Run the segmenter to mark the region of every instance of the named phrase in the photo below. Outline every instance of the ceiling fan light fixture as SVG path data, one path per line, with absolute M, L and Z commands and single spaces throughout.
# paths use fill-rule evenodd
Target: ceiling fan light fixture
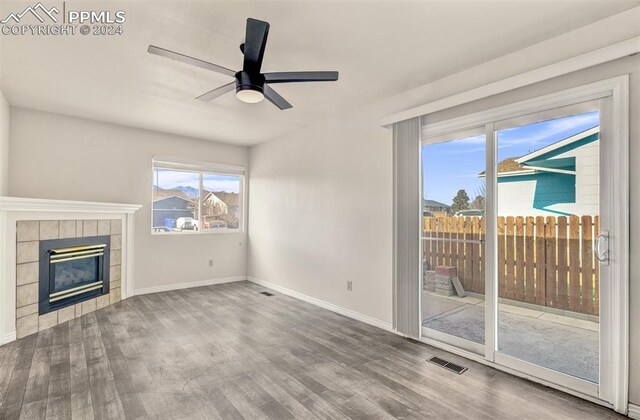
M 251 104 L 258 103 L 264 100 L 264 95 L 262 91 L 254 89 L 248 88 L 244 88 L 236 90 L 236 96 L 240 101 Z

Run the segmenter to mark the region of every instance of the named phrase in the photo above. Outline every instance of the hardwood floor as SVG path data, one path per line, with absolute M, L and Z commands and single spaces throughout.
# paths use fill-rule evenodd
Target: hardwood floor
M 621 418 L 612 411 L 398 336 L 280 294 L 268 297 L 258 293 L 266 289 L 251 283 L 242 282 L 138 296 L 0 347 L 0 418 L 53 419 L 189 419 L 212 418 L 235 419 L 353 418 L 536 419 L 594 419 Z M 435 354 L 470 368 L 462 375 L 454 374 L 425 361 Z

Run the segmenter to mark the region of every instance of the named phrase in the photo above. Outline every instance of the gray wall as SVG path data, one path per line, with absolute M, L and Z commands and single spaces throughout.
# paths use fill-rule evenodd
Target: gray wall
M 246 263 L 245 233 L 219 233 L 195 235 L 151 235 L 152 155 L 160 155 L 246 166 L 248 153 L 246 148 L 199 140 L 18 108 L 11 108 L 11 130 L 10 143 L 11 151 L 9 192 L 10 196 L 141 204 L 143 207 L 135 214 L 135 288 L 139 289 L 180 283 L 245 275 Z M 214 259 L 214 267 L 208 267 L 208 259 Z

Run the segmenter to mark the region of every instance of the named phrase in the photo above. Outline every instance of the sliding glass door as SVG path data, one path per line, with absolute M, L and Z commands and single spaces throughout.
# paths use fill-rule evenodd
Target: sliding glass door
M 484 355 L 485 333 L 485 267 L 483 263 L 485 252 L 484 240 L 485 234 L 485 207 L 486 185 L 484 178 L 486 163 L 486 140 L 484 128 L 452 134 L 422 145 L 423 224 L 422 228 L 423 274 L 422 326 L 426 335 L 436 339 L 453 341 L 459 347 Z
M 628 225 L 624 196 L 620 199 L 628 179 L 626 166 L 616 164 L 626 157 L 619 151 L 627 149 L 614 141 L 612 93 L 604 91 L 589 95 L 588 100 L 559 102 L 554 106 L 530 105 L 533 112 L 521 104 L 513 111 L 506 107 L 494 112 L 423 126 L 421 152 L 421 281 L 422 338 L 428 342 L 472 353 L 496 364 L 561 387 L 608 401 L 613 401 L 612 384 L 624 381 L 620 352 L 621 337 L 625 337 L 623 314 L 616 306 L 624 303 L 628 292 L 625 286 L 628 257 L 626 253 Z M 610 259 L 609 249 L 618 249 L 621 253 Z
M 555 118 L 534 114 L 518 119 L 503 121 L 496 126 L 497 166 L 497 210 L 498 352 L 520 361 L 596 384 L 599 380 L 599 291 L 600 287 L 599 264 L 594 253 L 595 243 L 600 233 L 600 137 L 599 106 L 598 101 L 581 105 L 588 111 L 570 115 L 570 110 L 558 110 Z

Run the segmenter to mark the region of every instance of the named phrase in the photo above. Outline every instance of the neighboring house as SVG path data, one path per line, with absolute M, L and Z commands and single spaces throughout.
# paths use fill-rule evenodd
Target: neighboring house
M 502 216 L 574 215 L 599 215 L 599 126 L 590 129 L 559 141 L 522 157 L 511 157 L 498 163 L 498 214 Z M 486 176 L 481 172 L 480 177 Z
M 160 198 L 153 201 L 153 227 L 166 226 L 171 228 L 175 226 L 175 220 L 181 217 L 194 217 L 194 211 L 195 209 L 193 201 L 176 195 Z
M 239 194 L 231 192 L 220 191 L 218 192 L 213 192 L 213 194 L 226 204 L 227 208 L 227 212 L 229 216 L 235 217 L 239 217 L 240 211 L 240 205 Z
M 423 213 L 426 211 L 432 212 L 433 216 L 440 217 L 447 216 L 451 214 L 451 207 L 443 203 L 433 200 L 427 199 L 423 199 Z
M 203 214 L 206 216 L 220 216 L 228 213 L 228 208 L 226 203 L 217 196 L 217 193 L 209 192 L 202 201 L 203 208 Z
M 218 228 L 222 227 L 235 228 L 239 228 L 240 203 L 239 198 L 239 194 L 221 191 L 217 191 L 208 193 L 203 200 L 203 211 L 206 228 Z

